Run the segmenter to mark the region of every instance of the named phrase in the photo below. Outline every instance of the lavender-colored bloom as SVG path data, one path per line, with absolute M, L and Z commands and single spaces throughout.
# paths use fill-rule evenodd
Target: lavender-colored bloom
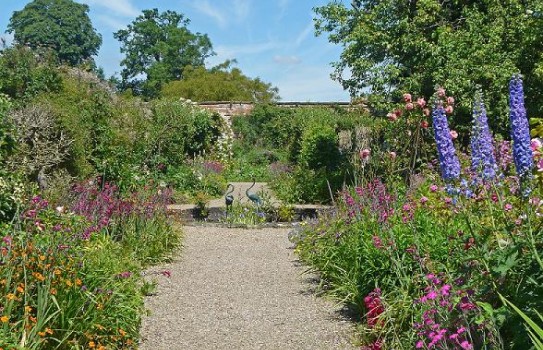
M 438 153 L 442 176 L 445 181 L 453 180 L 458 178 L 460 174 L 460 163 L 457 157 L 450 132 L 445 111 L 442 105 L 438 102 L 435 106 L 432 113 L 433 126 Z
M 477 173 L 482 174 L 483 179 L 491 179 L 495 177 L 497 167 L 494 152 L 493 142 L 488 123 L 485 106 L 480 91 L 476 96 L 473 111 L 473 124 L 471 142 L 471 148 L 472 170 Z
M 524 97 L 522 80 L 520 75 L 514 75 L 511 80 L 509 85 L 510 99 L 510 112 L 511 134 L 513 142 L 513 156 L 518 175 L 524 177 L 530 173 L 533 165 L 533 154 L 530 146 L 531 142 L 527 117 L 524 105 Z

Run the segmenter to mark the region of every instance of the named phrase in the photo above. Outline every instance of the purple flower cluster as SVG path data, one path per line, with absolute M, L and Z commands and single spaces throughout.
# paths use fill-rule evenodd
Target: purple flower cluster
M 496 160 L 494 154 L 493 140 L 489 129 L 485 106 L 482 99 L 482 95 L 479 91 L 476 96 L 473 111 L 473 118 L 474 116 L 471 140 L 471 148 L 472 170 L 477 174 L 482 174 L 482 179 L 493 179 L 496 175 Z
M 513 156 L 518 175 L 524 177 L 530 173 L 533 165 L 533 156 L 531 148 L 531 142 L 527 117 L 524 105 L 524 101 L 523 84 L 520 75 L 514 75 L 511 80 L 509 85 L 510 99 L 510 112 L 511 134 L 513 142 Z
M 460 163 L 456 155 L 448 124 L 445 110 L 441 103 L 437 102 L 432 113 L 433 126 L 438 153 L 442 176 L 445 181 L 450 181 L 456 179 L 460 176 Z
M 374 215 L 379 223 L 386 223 L 390 217 L 394 214 L 394 210 L 393 205 L 395 201 L 395 197 L 387 192 L 386 186 L 378 179 L 374 179 L 364 187 L 355 187 L 356 197 L 355 198 L 346 192 L 342 195 L 347 208 L 349 218 L 353 218 L 357 216 L 361 217 L 361 213 L 364 212 Z

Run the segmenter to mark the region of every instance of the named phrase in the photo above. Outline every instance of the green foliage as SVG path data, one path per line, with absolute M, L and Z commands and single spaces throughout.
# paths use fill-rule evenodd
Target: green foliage
M 102 42 L 101 37 L 92 26 L 91 20 L 88 16 L 89 7 L 85 4 L 80 4 L 70 0 L 34 0 L 26 5 L 22 10 L 14 12 L 8 25 L 8 33 L 14 33 L 15 42 L 30 47 L 38 52 L 44 48 L 51 49 L 56 55 L 59 61 L 73 66 L 81 64 L 87 61 L 92 61 L 92 56 L 96 55 Z
M 185 67 L 182 79 L 169 82 L 163 86 L 161 93 L 163 97 L 183 98 L 198 102 L 205 101 L 236 101 L 269 102 L 279 100 L 278 89 L 271 86 L 271 84 L 263 82 L 259 78 L 253 79 L 246 76 L 237 68 L 230 68 L 231 61 L 226 61 L 225 63 L 209 70 L 202 66 L 195 67 L 191 66 Z
M 41 92 L 56 92 L 60 90 L 62 86 L 62 81 L 57 69 L 54 65 L 52 59 L 49 55 L 36 56 L 34 51 L 24 46 L 17 45 L 0 51 L 0 92 L 6 94 L 18 102 L 21 100 L 28 100 Z
M 126 55 L 121 63 L 124 67 L 121 73 L 123 89 L 131 88 L 133 93 L 143 95 L 147 97 L 157 97 L 162 85 L 174 80 L 179 80 L 184 77 L 184 71 L 187 66 L 203 66 L 206 58 L 213 54 L 211 42 L 207 36 L 199 33 L 194 34 L 187 27 L 190 21 L 181 14 L 174 11 L 166 11 L 160 14 L 156 8 L 151 10 L 144 10 L 142 15 L 138 16 L 127 28 L 114 33 L 114 37 L 121 42 L 121 52 Z M 141 81 L 138 77 L 143 73 L 147 78 Z
M 342 161 L 338 145 L 338 136 L 335 129 L 332 126 L 328 125 L 313 124 L 304 129 L 302 136 L 300 151 L 298 158 L 300 164 L 309 169 L 317 169 L 324 168 L 329 171 L 337 170 Z
M 461 125 L 468 128 L 471 114 L 471 98 L 474 94 L 477 84 L 485 87 L 488 114 L 492 129 L 505 135 L 507 124 L 507 82 L 513 73 L 519 72 L 525 75 L 527 83 L 526 98 L 528 110 L 533 114 L 540 114 L 543 110 L 541 96 L 543 92 L 542 58 L 540 54 L 543 41 L 543 7 L 539 0 L 502 2 L 495 0 L 483 2 L 471 1 L 442 2 L 431 0 L 412 2 L 387 0 L 383 1 L 354 1 L 351 7 L 335 2 L 315 9 L 317 15 L 316 24 L 317 34 L 328 33 L 330 42 L 344 46 L 340 60 L 334 64 L 336 69 L 335 78 L 354 96 L 370 89 L 369 103 L 381 116 L 386 113 L 386 102 L 399 99 L 402 93 L 407 91 L 424 96 L 431 96 L 436 83 L 442 85 L 458 99 L 457 110 Z

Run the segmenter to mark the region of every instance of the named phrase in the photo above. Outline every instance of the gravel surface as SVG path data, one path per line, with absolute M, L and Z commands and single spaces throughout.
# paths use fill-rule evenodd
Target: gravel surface
M 149 278 L 157 278 L 159 283 L 156 295 L 146 298 L 146 305 L 151 314 L 143 320 L 141 349 L 275 349 L 356 349 L 350 342 L 350 335 L 354 333 L 353 326 L 338 315 L 339 308 L 329 301 L 316 297 L 312 291 L 316 287 L 311 281 L 314 276 L 303 274 L 304 268 L 300 266 L 287 238 L 288 229 L 231 229 L 212 227 L 184 227 L 183 249 L 178 261 L 148 271 Z M 164 270 L 171 270 L 171 279 L 158 274 Z

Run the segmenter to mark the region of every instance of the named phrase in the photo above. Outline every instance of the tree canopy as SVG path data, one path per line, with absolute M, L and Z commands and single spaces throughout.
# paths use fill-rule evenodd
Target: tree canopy
M 505 2 L 497 0 L 476 1 L 472 0 L 447 1 L 429 0 L 410 1 L 400 0 L 354 0 L 349 7 L 335 1 L 315 9 L 317 35 L 328 33 L 330 42 L 343 45 L 343 51 L 339 61 L 334 64 L 336 70 L 334 76 L 353 96 L 368 93 L 374 106 L 379 106 L 381 102 L 399 99 L 402 93 L 409 92 L 430 96 L 437 84 L 443 85 L 459 101 L 456 116 L 468 118 L 471 111 L 471 103 L 477 85 L 481 86 L 486 95 L 491 123 L 499 131 L 503 131 L 507 124 L 507 83 L 513 73 L 519 72 L 525 75 L 527 104 L 530 113 L 543 113 L 543 3 L 539 0 L 510 0 Z
M 92 56 L 97 54 L 102 42 L 101 37 L 92 26 L 91 20 L 88 16 L 89 7 L 84 4 L 78 4 L 71 0 L 34 0 L 26 5 L 22 10 L 14 12 L 9 22 L 7 32 L 14 34 L 14 39 L 16 43 L 30 47 L 35 50 L 48 49 L 55 52 L 60 62 L 74 66 L 92 60 Z
M 197 67 L 189 66 L 185 68 L 183 79 L 170 82 L 163 87 L 162 92 L 162 96 L 167 97 L 181 97 L 200 102 L 203 101 L 242 101 L 265 102 L 277 101 L 279 98 L 278 89 L 262 81 L 258 78 L 252 79 L 243 74 L 240 69 L 230 67 L 236 61 L 228 61 L 210 69 L 200 66 Z
M 196 67 L 204 65 L 205 59 L 213 54 L 212 45 L 207 35 L 198 33 L 192 33 L 187 27 L 190 22 L 184 15 L 173 11 L 158 12 L 158 8 L 150 10 L 144 10 L 142 15 L 138 16 L 127 28 L 114 33 L 114 37 L 121 42 L 121 51 L 125 56 L 121 63 L 124 67 L 121 73 L 123 89 L 131 88 L 135 94 L 142 94 L 148 97 L 155 97 L 159 92 L 162 84 L 183 78 L 185 67 L 190 66 Z

